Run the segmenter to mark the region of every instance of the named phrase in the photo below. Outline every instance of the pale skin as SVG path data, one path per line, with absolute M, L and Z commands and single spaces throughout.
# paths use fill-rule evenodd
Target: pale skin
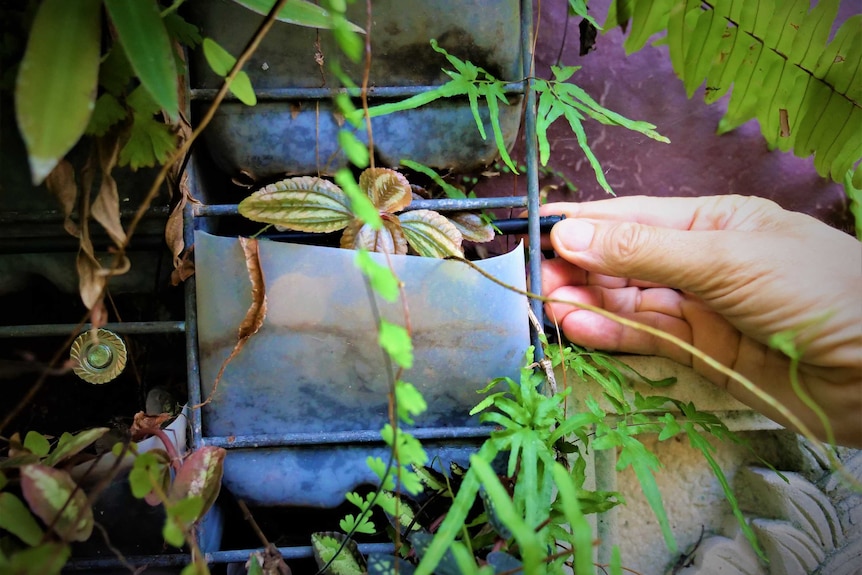
M 821 439 L 826 439 L 825 427 L 790 387 L 790 359 L 767 344 L 771 335 L 789 330 L 796 332 L 795 345 L 803 352 L 798 372 L 801 385 L 827 415 L 838 444 L 862 448 L 862 242 L 809 216 L 784 210 L 773 202 L 757 197 L 718 196 L 697 198 L 626 197 L 593 202 L 548 204 L 541 208 L 541 215 L 564 214 L 568 218 L 552 228 L 549 241 L 558 257 L 542 262 L 543 293 L 550 298 L 593 305 L 673 334 L 741 374 L 784 405 Z M 670 342 L 577 307 L 560 303 L 547 303 L 546 312 L 571 342 L 603 350 L 664 356 L 687 365 L 756 410 L 787 426 L 785 418 L 741 385 Z

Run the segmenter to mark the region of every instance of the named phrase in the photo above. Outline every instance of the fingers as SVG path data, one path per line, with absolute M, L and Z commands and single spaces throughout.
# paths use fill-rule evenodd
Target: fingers
M 546 204 L 540 208 L 540 215 L 564 215 L 568 218 L 583 218 L 600 220 L 625 221 L 681 230 L 718 230 L 733 229 L 742 231 L 761 230 L 776 223 L 787 213 L 772 201 L 757 197 L 728 195 L 723 196 L 680 198 L 669 197 L 632 196 L 580 203 L 558 203 Z
M 745 266 L 751 251 L 751 241 L 746 234 L 731 232 L 703 231 L 696 232 L 658 227 L 638 223 L 577 219 L 566 219 L 555 226 L 551 233 L 551 241 L 556 253 L 567 261 L 592 273 L 626 278 L 674 287 L 701 294 L 719 289 L 730 288 L 747 276 Z
M 555 301 L 546 304 L 546 312 L 551 320 L 556 322 L 569 340 L 577 344 L 606 350 L 630 353 L 663 355 L 685 364 L 691 364 L 687 353 L 670 343 L 649 333 L 619 323 L 592 311 L 582 309 L 572 304 L 586 304 L 604 309 L 620 316 L 670 333 L 688 342 L 692 341 L 691 329 L 684 317 L 680 306 L 685 297 L 673 290 L 665 288 L 642 289 L 635 287 L 613 289 L 599 286 L 560 286 L 547 296 Z

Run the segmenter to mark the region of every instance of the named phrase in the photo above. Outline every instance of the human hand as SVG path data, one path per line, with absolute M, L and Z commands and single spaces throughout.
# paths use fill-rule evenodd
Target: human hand
M 590 304 L 675 335 L 744 376 L 785 406 L 819 437 L 826 438 L 824 425 L 791 389 L 789 357 L 767 346 L 770 336 L 783 331 L 794 331 L 797 349 L 802 352 L 799 373 L 800 384 L 828 416 L 838 443 L 862 447 L 862 244 L 855 239 L 807 215 L 784 210 L 771 201 L 755 197 L 721 196 L 694 198 L 627 197 L 584 203 L 559 203 L 542 206 L 541 215 L 565 214 L 567 218 L 551 230 L 550 242 L 559 257 L 542 262 L 543 294 L 553 299 Z M 756 410 L 788 426 L 779 413 L 741 385 L 670 342 L 583 309 L 560 303 L 547 303 L 546 311 L 570 341 L 584 346 L 619 352 L 661 355 L 691 367 Z

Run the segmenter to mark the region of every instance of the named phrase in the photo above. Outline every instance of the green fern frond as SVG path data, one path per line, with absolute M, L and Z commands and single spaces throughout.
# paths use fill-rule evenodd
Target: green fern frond
M 862 154 L 862 14 L 853 15 L 843 23 L 831 42 L 827 41 L 838 10 L 839 0 L 820 0 L 812 10 L 807 0 L 614 0 L 604 29 L 619 25 L 625 28 L 631 19 L 631 31 L 624 44 L 627 54 L 641 49 L 654 34 L 664 31 L 674 71 L 682 79 L 689 97 L 705 82 L 705 101 L 712 104 L 731 90 L 727 111 L 718 126 L 718 133 L 725 133 L 756 117 L 770 147 L 792 152 L 801 157 L 814 156 L 814 165 L 819 174 L 842 183 L 848 171 L 859 165 Z

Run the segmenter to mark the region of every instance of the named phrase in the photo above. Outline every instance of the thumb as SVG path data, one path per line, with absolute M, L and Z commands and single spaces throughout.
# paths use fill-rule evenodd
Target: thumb
M 694 231 L 657 227 L 639 223 L 569 218 L 556 224 L 551 230 L 551 243 L 557 254 L 568 261 L 590 272 L 660 284 L 697 293 L 708 290 L 724 262 L 731 263 L 729 243 L 736 243 L 737 233 L 725 231 Z

